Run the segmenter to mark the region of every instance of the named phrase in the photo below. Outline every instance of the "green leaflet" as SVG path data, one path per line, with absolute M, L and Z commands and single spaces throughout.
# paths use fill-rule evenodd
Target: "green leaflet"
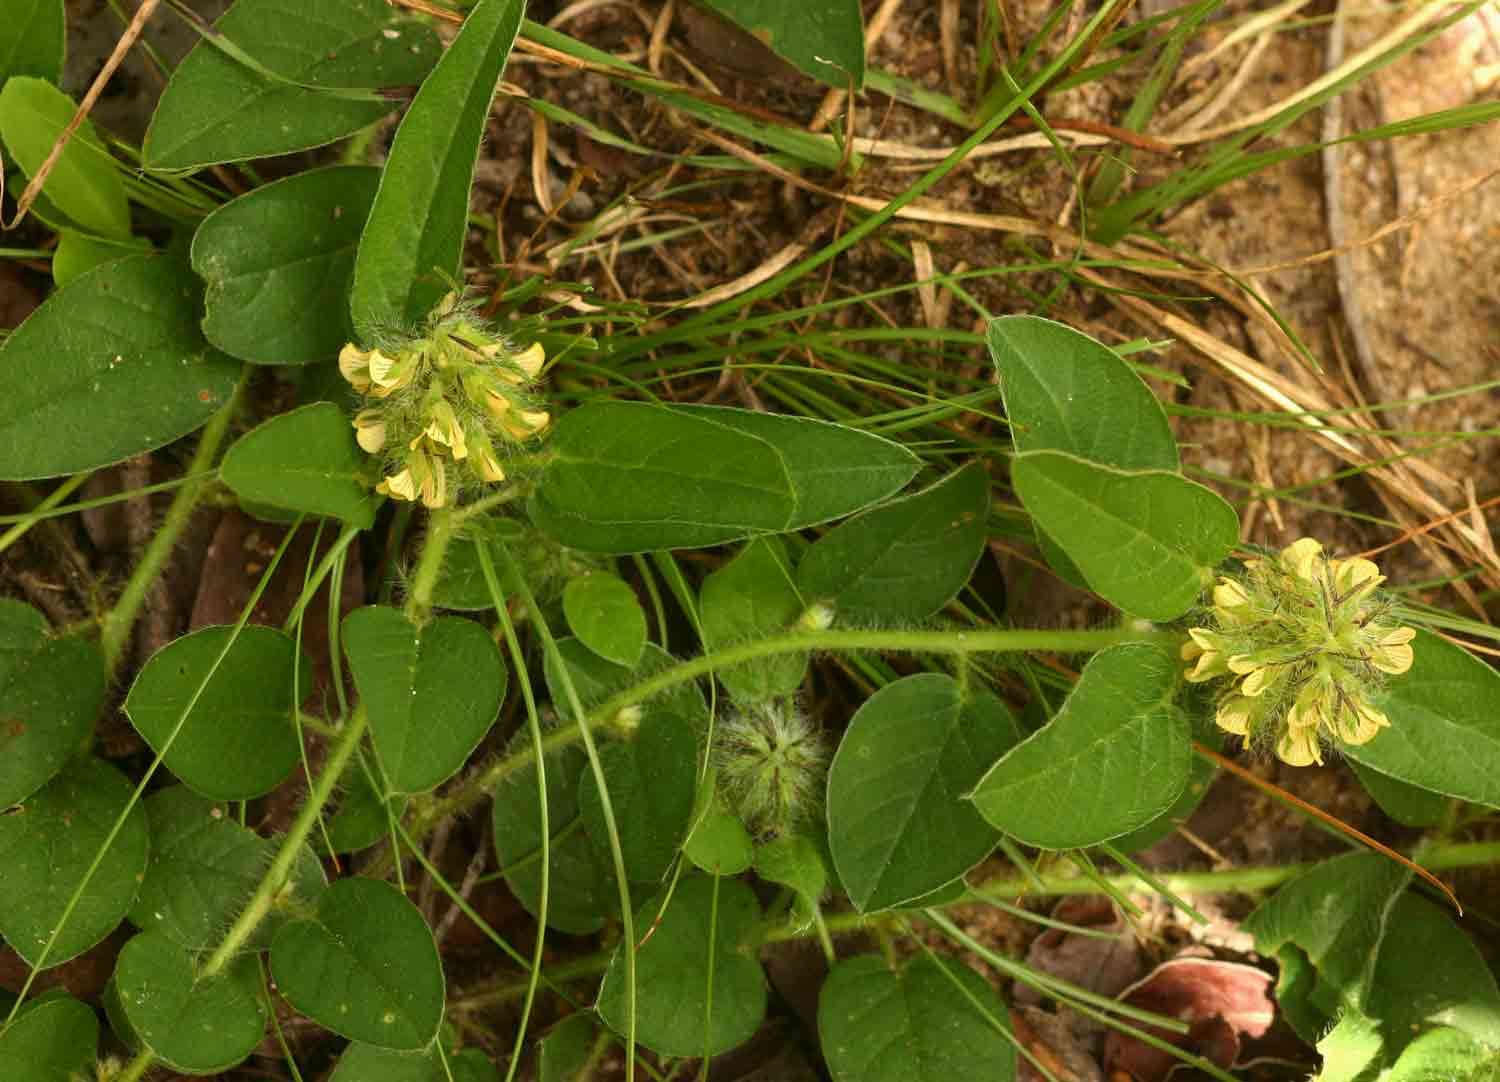
M 760 929 L 760 909 L 753 893 L 742 881 L 684 873 L 662 914 L 669 890 L 646 903 L 636 917 L 636 927 L 656 929 L 637 952 L 637 1037 L 641 1044 L 667 1056 L 714 1055 L 742 1043 L 754 1034 L 764 1016 L 767 996 L 764 976 L 753 949 Z M 597 1007 L 602 1020 L 618 1033 L 626 1031 L 625 965 L 617 948 L 601 986 Z
M 241 955 L 213 979 L 197 974 L 194 955 L 159 932 L 145 932 L 132 939 L 120 953 L 114 978 L 122 1007 L 137 1037 L 164 1061 L 181 1070 L 198 1074 L 213 1074 L 231 1068 L 249 1056 L 264 1035 L 269 1012 L 263 998 L 259 962 L 254 954 Z
M 987 692 L 966 696 L 954 678 L 927 672 L 903 678 L 877 691 L 855 712 L 829 770 L 828 791 L 829 844 L 840 879 L 855 907 L 864 913 L 908 902 L 940 887 L 966 872 L 992 849 L 999 834 L 965 798 L 986 769 L 1021 740 L 1022 732 L 1002 702 Z
M 0 598 L 0 808 L 15 804 L 36 791 L 62 770 L 69 759 L 86 747 L 92 735 L 92 726 L 104 699 L 105 684 L 103 659 L 97 645 L 76 637 L 51 638 L 43 614 L 21 602 Z
M 352 612 L 344 621 L 344 645 L 365 707 L 369 711 L 371 735 L 393 793 L 416 793 L 430 790 L 461 769 L 497 717 L 507 684 L 507 674 L 495 643 L 481 625 L 461 617 L 441 617 L 417 628 L 397 608 L 370 606 Z
M 144 801 L 151 837 L 150 858 L 129 918 L 141 930 L 158 932 L 188 950 L 207 950 L 215 946 L 223 931 L 237 917 L 278 847 L 278 839 L 261 837 L 232 819 L 225 808 L 180 785 L 158 790 Z M 304 844 L 293 867 L 283 900 L 309 906 L 327 884 L 317 855 Z M 258 926 L 248 945 L 263 950 L 288 915 L 284 906 L 273 910 Z
M 287 923 L 274 938 L 270 959 L 271 974 L 283 996 L 297 1009 L 329 1029 L 351 1039 L 392 1049 L 413 1050 L 425 1047 L 436 1034 L 443 1014 L 445 990 L 441 965 L 432 934 L 418 909 L 393 885 L 371 879 L 354 878 L 337 881 L 320 897 L 314 917 Z
M 240 438 L 225 455 L 221 467 L 221 478 L 241 500 L 253 505 L 335 517 L 361 529 L 373 525 L 378 500 L 368 483 L 371 459 L 358 447 L 352 427 L 344 412 L 332 402 L 317 402 L 271 418 Z
M 353 274 L 355 252 L 379 182 L 380 170 L 363 166 L 336 166 L 299 173 L 257 188 L 219 208 L 202 221 L 194 235 L 191 252 L 193 268 L 206 282 L 204 333 L 209 342 L 232 356 L 258 364 L 293 365 L 331 360 L 353 335 L 346 300 Z
M 1500 807 L 1500 715 L 1494 707 L 1500 700 L 1500 673 L 1462 648 L 1421 629 L 1413 643 L 1414 663 L 1407 673 L 1392 678 L 1375 704 L 1385 711 L 1392 723 L 1366 745 L 1342 747 L 1342 752 L 1362 766 L 1423 789 L 1487 805 Z
M 65 51 L 65 0 L 0 0 L 0 87 L 9 79 L 22 76 L 35 76 L 54 84 L 60 81 Z
M 721 407 L 673 407 L 631 402 L 592 402 L 561 416 L 547 446 L 550 460 L 529 507 L 534 523 L 566 545 L 585 550 L 616 554 L 717 544 L 760 534 L 786 532 L 841 517 L 893 494 L 916 473 L 917 461 L 909 451 L 880 437 L 821 421 Z
M 80 231 L 122 241 L 130 237 L 130 209 L 118 168 L 90 122 L 85 120 L 54 164 L 43 190 L 54 208 Z M 78 104 L 44 79 L 26 76 L 11 77 L 0 90 L 0 135 L 14 162 L 30 177 L 34 176 L 73 117 Z
M 1108 648 L 1091 658 L 1061 709 L 1045 726 L 1003 755 L 979 782 L 971 796 L 980 813 L 993 826 L 1027 844 L 1049 849 L 1076 848 L 1107 841 L 1143 826 L 1173 805 L 1185 786 L 1190 772 L 1189 726 L 1183 712 L 1173 704 L 1181 665 L 1163 648 L 1143 643 Z
M 93 1069 L 97 1052 L 99 1028 L 94 1009 L 58 990 L 43 994 L 23 1005 L 17 1017 L 0 1032 L 0 1076 L 11 1082 L 69 1082 L 84 1077 Z
M 839 617 L 851 620 L 911 621 L 927 619 L 947 605 L 967 583 L 982 552 L 988 532 L 989 480 L 983 466 L 972 464 L 955 471 L 920 492 L 879 505 L 832 529 L 808 549 L 797 567 L 797 586 L 807 601 L 831 603 Z
M 137 676 L 125 701 L 125 710 L 136 729 L 176 776 L 197 792 L 214 799 L 247 799 L 267 793 L 287 776 L 300 757 L 297 734 L 292 724 L 294 665 L 304 667 L 296 686 L 310 688 L 306 657 L 300 657 L 291 638 L 276 629 L 249 624 L 240 631 L 221 661 L 217 660 L 235 629 L 225 626 L 205 628 L 177 639 L 153 654 Z
M 647 631 L 645 614 L 630 586 L 617 576 L 599 571 L 568 580 L 563 596 L 563 608 L 569 627 L 580 642 L 604 659 L 628 667 L 634 667 L 639 661 L 646 642 Z
M 1061 323 L 1029 315 L 1013 315 L 990 321 L 986 340 L 995 365 L 1015 449 L 1020 452 L 1048 450 L 1068 453 L 1101 465 L 1133 470 L 1178 470 L 1178 450 L 1162 406 L 1143 381 L 1117 353 L 1088 336 Z M 1085 588 L 1084 576 L 1047 532 L 1038 530 L 1038 543 L 1049 564 L 1071 584 Z
M 400 18 L 381 0 L 239 0 L 213 27 L 223 41 L 204 38 L 176 68 L 154 111 L 143 145 L 144 164 L 152 170 L 186 170 L 219 163 L 283 154 L 324 145 L 369 125 L 393 109 L 395 101 L 370 92 L 376 88 L 413 86 L 421 81 L 439 56 L 438 38 L 417 20 Z
M 111 828 L 131 800 L 131 787 L 118 769 L 99 759 L 83 757 L 26 800 L 18 812 L 0 817 L 0 908 L 0 934 L 28 964 L 37 965 L 74 892 L 83 881 Z M 44 959 L 48 967 L 60 965 L 100 942 L 120 923 L 134 899 L 147 863 L 148 830 L 145 812 L 138 805 L 130 811 Z
M 892 970 L 883 958 L 873 955 L 858 955 L 838 963 L 825 981 L 819 997 L 818 1030 L 834 1082 L 953 1082 L 975 1078 L 993 1082 L 1013 1082 L 1016 1075 L 1016 1050 L 1008 1031 L 1007 1009 L 991 987 L 973 971 L 951 960 L 917 956 L 899 970 Z
M 1160 622 L 1177 618 L 1197 602 L 1214 571 L 1238 541 L 1238 519 L 1232 507 L 1208 488 L 1166 471 L 1127 472 L 1111 469 L 1063 453 L 1044 451 L 1016 455 L 1012 464 L 1012 481 L 1028 512 L 1076 565 L 1092 589 L 1127 612 Z
M 467 227 L 470 189 L 491 100 L 519 29 L 524 6 L 522 0 L 481 0 L 470 11 L 460 31 L 419 90 L 396 135 L 359 245 L 349 306 L 355 328 L 364 339 L 384 329 L 402 327 L 425 316 L 442 297 L 462 281 L 462 246 Z
M 199 330 L 200 300 L 186 266 L 173 257 L 142 255 L 112 261 L 89 271 L 56 292 L 0 345 L 0 365 L 7 373 L 7 394 L 0 399 L 0 479 L 29 480 L 91 470 L 167 444 L 203 425 L 229 398 L 239 374 L 239 365 L 208 347 Z
M 627 875 L 632 882 L 655 884 L 665 874 L 686 836 L 694 804 L 697 773 L 697 741 L 690 723 L 674 715 L 654 710 L 647 713 L 631 740 L 607 744 L 598 752 L 618 830 Z M 610 846 L 600 789 L 592 770 L 584 770 L 580 776 L 578 799 L 583 826 L 602 864 L 606 864 Z
M 599 931 L 607 914 L 618 911 L 612 875 L 590 841 L 580 818 L 579 793 L 581 776 L 591 772 L 582 748 L 570 744 L 544 757 L 550 838 L 548 927 L 580 936 Z M 529 763 L 499 783 L 492 803 L 492 832 L 498 863 L 513 894 L 529 913 L 540 917 L 540 896 L 542 839 L 535 765 Z

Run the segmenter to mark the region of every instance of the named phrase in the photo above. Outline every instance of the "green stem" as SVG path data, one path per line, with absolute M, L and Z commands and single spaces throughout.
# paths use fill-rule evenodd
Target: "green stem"
M 411 581 L 410 590 L 405 607 L 405 616 L 413 623 L 424 623 L 431 613 L 433 605 L 433 597 L 447 551 L 455 535 L 455 511 L 442 507 L 431 512 L 421 555 Z
M 1178 632 L 1144 631 L 1125 627 L 1087 631 L 1035 631 L 989 630 L 953 631 L 847 630 L 798 631 L 732 647 L 680 663 L 614 695 L 591 711 L 588 723 L 591 728 L 612 723 L 624 709 L 685 683 L 733 665 L 787 653 L 810 651 L 873 651 L 955 655 L 1040 651 L 1067 653 L 1086 653 L 1129 642 L 1177 643 L 1182 637 Z M 501 779 L 532 762 L 533 750 L 524 747 L 427 805 L 413 824 L 412 835 L 418 838 L 443 818 L 466 811 L 488 795 Z M 546 738 L 548 751 L 582 739 L 577 729 L 557 729 Z
M 121 661 L 136 619 L 151 587 L 164 568 L 181 534 L 186 527 L 200 499 L 209 489 L 213 475 L 209 471 L 229 430 L 230 424 L 241 395 L 249 380 L 250 366 L 246 366 L 230 398 L 204 427 L 187 474 L 195 479 L 185 484 L 178 490 L 161 523 L 113 607 L 102 619 L 100 644 L 105 658 L 107 676 L 113 677 Z
M 237 955 L 271 909 L 279 892 L 288 880 L 303 846 L 317 822 L 323 806 L 332 798 L 335 788 L 358 747 L 367 726 L 368 717 L 363 705 L 358 705 L 347 721 L 316 782 L 284 838 L 270 866 L 249 901 L 218 946 L 199 970 L 200 978 L 211 978 L 223 970 Z

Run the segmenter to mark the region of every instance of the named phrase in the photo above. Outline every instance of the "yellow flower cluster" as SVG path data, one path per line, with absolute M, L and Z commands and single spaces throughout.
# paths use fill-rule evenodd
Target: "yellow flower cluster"
M 1390 720 L 1371 700 L 1385 676 L 1404 673 L 1412 666 L 1414 629 L 1397 625 L 1376 589 L 1385 580 L 1374 563 L 1361 558 L 1332 559 L 1313 538 L 1302 538 L 1274 557 L 1246 561 L 1244 576 L 1221 578 L 1213 591 L 1209 626 L 1191 628 L 1181 656 L 1191 664 L 1185 678 L 1192 682 L 1229 679 L 1215 712 L 1218 726 L 1251 742 L 1271 737 L 1278 758 L 1297 767 L 1321 761 L 1323 740 L 1358 746 L 1371 740 Z
M 449 505 L 465 485 L 503 481 L 506 475 L 499 447 L 527 442 L 548 427 L 551 414 L 537 407 L 530 389 L 544 366 L 545 355 L 540 343 L 519 351 L 456 308 L 456 299 L 450 295 L 433 315 L 427 335 L 396 348 L 363 350 L 349 343 L 338 357 L 342 375 L 368 402 L 353 418 L 357 441 L 367 453 L 384 455 L 387 469 L 376 491 L 396 499 L 420 502 L 431 509 Z

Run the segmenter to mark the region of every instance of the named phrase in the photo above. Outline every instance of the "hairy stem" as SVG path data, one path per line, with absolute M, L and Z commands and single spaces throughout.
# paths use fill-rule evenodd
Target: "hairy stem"
M 1122 628 L 1087 631 L 1034 631 L 988 630 L 956 631 L 844 630 L 800 631 L 751 642 L 685 661 L 651 676 L 605 700 L 589 713 L 588 723 L 591 728 L 610 724 L 623 710 L 682 684 L 736 664 L 783 654 L 807 651 L 849 652 L 861 650 L 955 655 L 1040 651 L 1064 653 L 1092 652 L 1128 642 L 1158 642 L 1172 646 L 1181 639 L 1180 633 Z M 413 821 L 412 836 L 420 838 L 436 823 L 449 815 L 460 814 L 483 800 L 500 780 L 533 761 L 533 749 L 523 747 L 424 807 Z M 548 752 L 581 739 L 577 729 L 558 729 L 546 737 Z
M 186 527 L 199 501 L 209 490 L 213 475 L 210 471 L 227 434 L 235 410 L 249 378 L 250 368 L 247 364 L 228 401 L 209 421 L 202 431 L 194 456 L 186 472 L 191 479 L 179 488 L 162 521 L 114 605 L 102 620 L 100 643 L 105 659 L 107 675 L 113 678 L 121 661 L 136 619 L 151 587 L 163 570 L 182 532 Z

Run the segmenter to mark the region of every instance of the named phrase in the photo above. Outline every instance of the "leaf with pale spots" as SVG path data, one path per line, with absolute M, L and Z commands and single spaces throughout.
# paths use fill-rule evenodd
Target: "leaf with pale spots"
M 133 938 L 120 953 L 114 978 L 121 1006 L 139 1040 L 163 1061 L 179 1070 L 196 1074 L 212 1074 L 227 1070 L 247 1058 L 264 1034 L 268 1013 L 262 993 L 258 958 L 252 954 L 241 955 L 212 978 L 199 975 L 193 955 L 161 933 L 146 932 Z
M 100 759 L 86 758 L 76 762 L 0 820 L 0 935 L 26 962 L 37 966 L 76 890 L 78 899 L 45 956 L 45 966 L 57 966 L 97 944 L 119 924 L 131 905 L 145 869 L 149 842 L 146 817 L 139 805 L 132 807 L 107 848 L 104 843 L 131 802 L 131 786 L 116 768 Z
M 341 1036 L 386 1048 L 414 1050 L 424 1047 L 435 1035 L 442 1017 L 445 991 L 441 962 L 430 930 L 418 909 L 389 883 L 352 877 L 335 883 L 320 897 L 314 917 L 287 923 L 277 935 L 271 947 L 271 973 L 281 993 L 296 1009 Z

